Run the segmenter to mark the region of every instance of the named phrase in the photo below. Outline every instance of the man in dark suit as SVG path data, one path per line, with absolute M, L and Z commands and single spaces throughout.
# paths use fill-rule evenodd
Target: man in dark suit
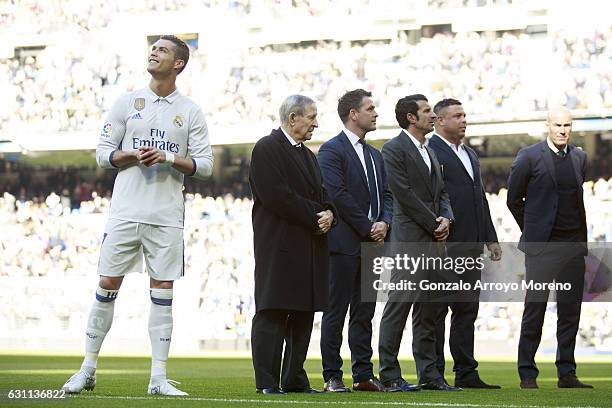
M 501 250 L 492 221 L 486 196 L 481 178 L 479 161 L 476 152 L 462 142 L 467 125 L 466 115 L 460 101 L 453 99 L 445 99 L 434 105 L 434 112 L 437 116 L 434 135 L 430 138 L 428 146 L 435 152 L 442 169 L 445 188 L 449 195 L 455 220 L 447 240 L 448 255 L 452 257 L 466 257 L 474 259 L 481 256 L 485 243 L 491 252 L 491 259 L 495 261 L 501 259 Z M 455 386 L 463 388 L 476 388 L 493 389 L 502 387 L 487 384 L 480 379 L 477 369 L 478 363 L 474 357 L 474 327 L 479 307 L 479 291 L 461 294 L 441 308 L 437 325 L 436 345 L 438 358 L 438 370 L 444 376 L 444 342 L 445 320 L 449 306 L 452 312 L 449 343 L 454 362 Z M 456 277 L 473 285 L 481 276 L 480 269 L 472 269 Z
M 306 356 L 313 324 L 314 311 L 324 311 L 328 305 L 328 284 L 329 258 L 327 235 L 335 220 L 335 209 L 323 187 L 319 166 L 313 153 L 304 145 L 318 125 L 316 105 L 311 99 L 300 95 L 291 95 L 282 103 L 280 110 L 281 126 L 255 144 L 252 154 L 249 179 L 254 201 L 252 216 L 254 236 L 256 314 L 253 319 L 251 342 L 257 392 L 269 394 L 283 394 L 287 392 L 320 392 L 312 389 L 303 366 Z M 282 367 L 281 390 L 279 382 L 284 341 L 285 347 Z
M 585 178 L 586 154 L 575 146 L 568 144 L 572 123 L 571 113 L 564 106 L 550 110 L 547 119 L 548 134 L 545 141 L 521 149 L 514 160 L 508 182 L 507 205 L 522 231 L 519 247 L 525 254 L 526 280 L 543 283 L 559 282 L 570 283 L 571 291 L 557 290 L 557 338 L 558 344 L 556 362 L 559 388 L 593 388 L 576 378 L 576 365 L 574 357 L 575 341 L 579 324 L 584 280 L 587 233 L 582 184 Z M 536 380 L 539 372 L 535 362 L 535 354 L 540 343 L 549 290 L 527 290 L 519 340 L 518 367 L 521 388 L 538 388 Z
M 340 355 L 343 327 L 347 311 L 350 305 L 348 340 L 352 358 L 353 389 L 359 391 L 384 391 L 384 387 L 373 373 L 371 340 L 372 336 L 372 320 L 375 310 L 376 302 L 365 302 L 361 300 L 361 242 L 383 242 L 390 226 L 392 213 L 392 197 L 387 185 L 382 155 L 378 150 L 365 142 L 365 134 L 376 129 L 376 112 L 371 93 L 359 88 L 343 95 L 338 101 L 338 113 L 345 127 L 341 132 L 320 147 L 318 158 L 326 188 L 338 211 L 338 225 L 329 233 L 330 263 L 330 308 L 323 314 L 321 326 L 321 347 L 324 383 L 324 390 L 331 392 L 347 392 L 351 390 L 343 384 L 342 359 Z
M 440 248 L 433 242 L 443 243 L 449 233 L 449 228 L 453 215 L 448 195 L 445 191 L 439 164 L 433 151 L 426 146 L 426 135 L 433 130 L 433 124 L 436 117 L 424 95 L 417 94 L 404 97 L 398 101 L 395 108 L 396 118 L 402 130 L 399 135 L 386 143 L 382 150 L 390 188 L 393 195 L 393 216 L 390 240 L 394 242 L 415 243 L 422 243 L 426 246 Z M 450 391 L 460 389 L 446 384 L 436 366 L 436 352 L 435 325 L 439 307 L 435 302 L 415 302 L 413 310 L 413 351 L 420 385 L 425 389 Z M 380 379 L 385 386 L 408 390 L 407 384 L 401 376 L 401 369 L 397 358 L 403 332 L 412 304 L 408 299 L 395 299 L 391 296 L 386 304 L 380 325 L 379 349 L 380 367 Z

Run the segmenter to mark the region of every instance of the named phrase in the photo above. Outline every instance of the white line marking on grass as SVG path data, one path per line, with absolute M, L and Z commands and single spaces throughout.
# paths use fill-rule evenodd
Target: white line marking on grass
M 460 407 L 479 408 L 483 408 L 487 407 L 492 408 L 604 408 L 593 406 L 558 406 L 536 405 L 510 405 L 506 404 L 500 405 L 492 404 L 456 403 L 434 402 L 387 401 L 317 401 L 316 397 L 308 400 L 287 400 L 282 397 L 278 399 L 242 399 L 220 398 L 196 397 L 178 397 L 168 398 L 136 396 L 99 396 L 91 395 L 76 398 L 81 399 L 105 399 L 128 400 L 155 400 L 194 401 L 232 403 L 265 404 L 304 404 L 338 405 L 365 406 L 371 405 L 384 406 L 395 406 L 400 405 L 404 406 L 449 407 L 456 408 Z

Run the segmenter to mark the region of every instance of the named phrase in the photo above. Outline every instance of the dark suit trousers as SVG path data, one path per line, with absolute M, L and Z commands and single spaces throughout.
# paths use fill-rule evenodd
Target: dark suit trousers
M 373 378 L 373 367 L 371 360 L 373 352 L 371 347 L 372 333 L 372 319 L 374 315 L 376 303 L 372 302 L 361 302 L 361 284 L 360 257 L 336 254 L 332 254 L 330 258 L 330 306 L 328 311 L 323 314 L 321 326 L 321 350 L 324 382 L 332 378 L 342 379 L 343 373 L 341 369 L 343 363 L 340 354 L 342 335 L 346 314 L 350 305 L 348 335 L 348 340 L 351 353 L 353 382 L 359 382 Z
M 407 319 L 411 308 L 413 308 L 412 326 L 413 338 L 412 348 L 416 366 L 419 383 L 425 383 L 442 378 L 436 366 L 436 323 L 440 307 L 438 303 L 418 303 L 388 301 L 385 306 L 379 329 L 379 353 L 380 365 L 379 372 L 380 380 L 385 383 L 401 378 L 401 370 L 398 358 L 399 349 Z
M 312 331 L 314 312 L 282 310 L 261 310 L 256 313 L 253 319 L 251 336 L 253 363 L 255 373 L 256 387 L 260 389 L 278 387 L 281 370 L 281 356 L 282 358 L 282 370 L 281 387 L 286 390 L 301 390 L 310 388 L 310 384 L 303 366 L 306 357 Z M 283 357 L 283 343 L 286 343 Z
M 438 371 L 444 376 L 445 368 L 444 348 L 445 336 L 445 321 L 449 307 L 452 312 L 449 337 L 449 346 L 454 363 L 453 368 L 455 375 L 455 381 L 463 381 L 475 379 L 479 377 L 477 370 L 478 364 L 474 357 L 474 326 L 479 310 L 479 291 L 464 294 L 460 300 L 441 304 L 436 325 L 436 347 Z M 469 282 L 473 285 L 481 274 L 480 269 L 457 276 L 463 280 Z M 475 257 L 469 254 L 465 256 Z
M 572 284 L 572 293 L 562 291 L 557 292 L 557 347 L 556 362 L 558 377 L 571 373 L 575 373 L 576 365 L 574 357 L 575 343 L 579 325 L 585 269 L 585 263 L 583 254 L 571 254 L 577 251 L 572 248 L 561 252 L 567 255 L 562 257 L 559 250 L 549 251 L 536 255 L 526 255 L 526 281 L 533 280 L 539 282 L 568 282 Z M 528 291 L 526 295 L 525 306 L 522 319 L 518 353 L 518 368 L 520 379 L 537 378 L 539 371 L 535 362 L 535 355 L 540 343 L 545 313 L 547 306 L 548 290 L 541 291 Z

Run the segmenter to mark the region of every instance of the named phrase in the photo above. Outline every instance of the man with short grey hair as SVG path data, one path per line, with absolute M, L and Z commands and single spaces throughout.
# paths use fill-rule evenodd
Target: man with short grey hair
M 257 392 L 267 394 L 284 394 L 288 392 L 315 393 L 320 392 L 312 389 L 303 366 L 310 340 L 315 311 L 325 311 L 328 306 L 328 277 L 329 259 L 327 234 L 336 221 L 336 211 L 323 186 L 320 170 L 314 154 L 304 145 L 318 125 L 316 105 L 312 99 L 301 95 L 292 95 L 285 99 L 279 110 L 282 125 L 256 143 L 252 153 L 249 179 L 254 201 L 252 216 L 254 237 L 256 313 L 252 325 L 252 352 Z

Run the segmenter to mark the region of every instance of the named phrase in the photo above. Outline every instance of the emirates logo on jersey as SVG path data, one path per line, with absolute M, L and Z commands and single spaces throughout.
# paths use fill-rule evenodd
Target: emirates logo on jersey
M 173 124 L 178 128 L 182 128 L 184 123 L 184 120 L 182 116 L 180 115 L 176 115 L 173 121 Z

